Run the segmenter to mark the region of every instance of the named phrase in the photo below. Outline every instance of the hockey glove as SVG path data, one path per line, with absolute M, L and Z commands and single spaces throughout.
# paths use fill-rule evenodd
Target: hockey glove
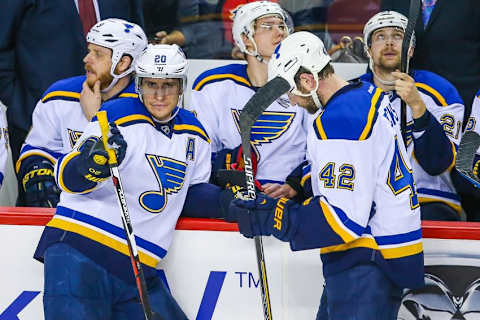
M 88 181 L 98 183 L 106 180 L 110 175 L 110 169 L 108 163 L 108 155 L 104 147 L 102 140 L 100 139 L 92 140 L 87 140 L 82 148 L 78 157 L 78 163 L 77 170 L 80 175 Z M 108 142 L 109 146 L 115 151 L 118 163 L 119 166 L 125 157 L 127 144 L 116 125 L 111 122 Z
M 41 160 L 36 162 L 27 169 L 22 179 L 22 184 L 25 194 L 24 205 L 31 207 L 56 207 L 59 201 L 60 193 L 61 192 L 55 181 L 54 174 L 54 167 L 52 163 L 46 160 Z
M 255 200 L 248 200 L 236 199 L 232 201 L 229 210 L 231 215 L 236 217 L 240 231 L 245 237 L 250 238 L 263 235 L 267 236 L 272 235 L 283 241 L 290 241 L 295 233 L 296 229 L 296 211 L 294 202 L 285 198 L 277 200 L 260 193 Z
M 233 211 L 229 210 L 232 200 L 237 199 L 245 199 L 243 195 L 245 188 L 238 186 L 234 186 L 223 190 L 219 193 L 218 203 L 219 201 L 220 210 L 222 213 L 224 220 L 228 222 L 236 222 L 237 220 L 236 216 Z
M 246 189 L 246 181 L 244 171 L 243 149 L 241 145 L 233 149 L 224 149 L 216 153 L 212 165 L 213 183 L 221 187 L 226 188 L 233 186 L 241 186 Z M 251 155 L 254 176 L 256 176 L 257 170 L 257 164 L 258 160 L 256 154 L 252 150 Z M 261 185 L 255 178 L 255 184 L 258 190 L 262 191 Z

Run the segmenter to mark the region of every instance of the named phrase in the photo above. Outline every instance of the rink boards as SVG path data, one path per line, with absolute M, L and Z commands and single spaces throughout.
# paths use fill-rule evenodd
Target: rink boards
M 159 272 L 165 279 L 172 292 L 190 319 L 263 319 L 254 242 L 239 235 L 237 225 L 218 220 L 182 219 L 177 226 L 174 242 L 166 258 L 161 264 Z M 467 319 L 480 319 L 480 293 L 476 282 L 480 277 L 480 224 L 466 223 L 425 222 L 424 230 L 425 261 L 429 275 L 427 281 L 430 290 L 426 293 L 408 294 L 405 299 L 410 301 L 402 306 L 401 319 L 419 319 L 412 314 L 419 310 L 435 319 L 440 319 L 456 312 L 464 314 Z M 36 320 L 43 319 L 42 303 L 43 265 L 31 258 L 44 225 L 50 218 L 52 213 L 51 209 L 0 208 L 1 271 L 0 276 L 2 287 L 0 294 L 0 320 Z M 269 237 L 264 237 L 264 243 L 273 314 L 274 319 L 314 319 L 321 295 L 323 281 L 319 250 L 291 252 L 288 245 Z

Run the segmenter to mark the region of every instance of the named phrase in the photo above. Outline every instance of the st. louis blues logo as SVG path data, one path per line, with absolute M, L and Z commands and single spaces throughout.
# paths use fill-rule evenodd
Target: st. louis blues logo
M 76 131 L 71 129 L 67 129 L 70 143 L 72 149 L 76 143 L 83 133 L 84 132 L 78 131 Z
M 139 201 L 141 206 L 146 210 L 153 213 L 159 213 L 166 207 L 168 194 L 176 193 L 183 187 L 187 165 L 186 163 L 173 159 L 156 155 L 146 154 L 146 158 L 150 165 L 155 175 L 159 185 L 159 191 L 155 190 L 143 192 L 140 196 Z
M 251 142 L 252 148 L 255 152 L 258 160 L 260 159 L 260 155 L 256 147 L 265 143 L 269 143 L 278 138 L 284 133 L 285 133 L 292 123 L 296 113 L 290 112 L 276 112 L 264 111 L 251 128 Z M 238 130 L 240 133 L 239 120 L 240 110 L 232 109 L 231 112 Z

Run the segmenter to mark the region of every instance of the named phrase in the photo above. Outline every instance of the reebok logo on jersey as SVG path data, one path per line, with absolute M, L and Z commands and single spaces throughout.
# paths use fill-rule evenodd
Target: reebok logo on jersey
M 286 198 L 281 198 L 277 203 L 274 214 L 274 219 L 275 225 L 274 223 L 274 228 L 280 231 L 282 230 L 282 221 L 283 217 L 284 207 L 285 203 L 289 200 Z

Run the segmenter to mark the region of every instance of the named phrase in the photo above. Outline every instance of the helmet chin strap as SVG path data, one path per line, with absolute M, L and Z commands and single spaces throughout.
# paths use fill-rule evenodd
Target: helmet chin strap
M 153 118 L 155 121 L 156 122 L 161 123 L 159 124 L 164 124 L 169 122 L 170 121 L 175 118 L 178 113 L 180 109 L 177 105 L 176 109 L 175 113 L 174 113 L 166 120 L 160 120 Z
M 379 77 L 375 71 L 374 72 L 373 64 L 373 60 L 370 56 L 369 61 L 369 66 L 372 73 L 375 79 L 376 79 L 382 84 L 386 86 L 388 86 L 392 87 L 395 85 L 395 81 L 393 80 L 385 80 Z
M 101 90 L 101 93 L 106 93 L 114 87 L 117 83 L 120 78 L 121 77 L 119 77 L 115 75 L 112 80 L 108 87 L 106 88 Z
M 323 105 L 321 103 L 317 92 L 319 85 L 318 75 L 317 74 L 313 74 L 314 79 L 316 83 L 316 85 L 314 89 L 313 89 L 308 93 L 303 93 L 298 90 L 299 89 L 294 89 L 292 93 L 299 96 L 306 97 L 312 97 L 313 100 L 317 109 L 323 109 Z

